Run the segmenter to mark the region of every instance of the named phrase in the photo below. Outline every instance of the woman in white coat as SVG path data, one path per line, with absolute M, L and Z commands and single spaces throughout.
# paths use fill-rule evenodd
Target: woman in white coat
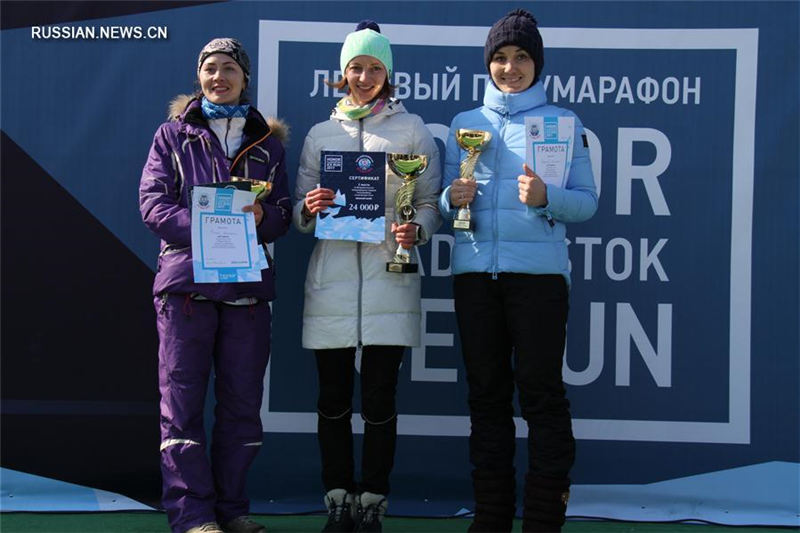
M 364 20 L 347 37 L 341 50 L 340 63 L 343 79 L 330 84 L 348 93 L 338 102 L 329 119 L 314 126 L 305 138 L 296 185 L 293 218 L 299 232 L 313 232 L 317 213 L 333 204 L 334 191 L 320 187 L 320 151 L 371 151 L 421 154 L 429 158 L 428 170 L 417 179 L 414 200 L 416 215 L 410 223 L 395 224 L 394 197 L 403 181 L 386 168 L 386 239 L 378 244 L 339 240 L 318 240 L 313 251 L 306 276 L 302 340 L 304 348 L 315 350 L 319 380 L 318 430 L 328 521 L 323 531 L 381 531 L 381 521 L 387 507 L 390 474 L 394 460 L 396 433 L 395 394 L 399 368 L 405 347 L 420 344 L 420 274 L 386 272 L 386 263 L 391 260 L 398 245 L 408 250 L 425 243 L 441 224 L 436 202 L 441 183 L 439 150 L 420 117 L 406 112 L 402 103 L 392 98 L 393 90 L 390 81 L 393 63 L 390 44 L 375 22 Z M 356 349 L 361 350 L 361 415 L 365 423 L 360 484 L 355 482 L 351 419 Z

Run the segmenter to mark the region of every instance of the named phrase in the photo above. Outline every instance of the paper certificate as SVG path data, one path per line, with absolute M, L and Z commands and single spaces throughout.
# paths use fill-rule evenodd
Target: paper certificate
M 192 221 L 191 232 L 194 280 L 197 283 L 218 283 L 257 282 L 262 280 L 261 270 L 268 267 L 265 254 L 257 241 L 254 214 L 241 212 L 243 207 L 254 202 L 256 194 L 252 192 L 234 189 L 196 186 L 192 188 Z
M 554 117 L 533 116 L 525 118 L 526 142 L 526 163 L 545 183 L 560 187 L 564 187 L 570 168 L 574 144 L 575 129 L 573 117 L 564 116 Z
M 377 243 L 385 241 L 385 197 L 386 157 L 384 152 L 344 152 L 321 151 L 320 187 L 335 191 L 334 205 L 317 214 L 315 236 L 320 239 L 333 239 Z

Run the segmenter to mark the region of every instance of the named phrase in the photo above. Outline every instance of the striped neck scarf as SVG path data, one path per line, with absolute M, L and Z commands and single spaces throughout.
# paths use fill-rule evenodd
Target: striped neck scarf
M 383 109 L 386 104 L 387 100 L 380 98 L 376 99 L 371 102 L 361 106 L 356 105 L 351 101 L 349 96 L 345 96 L 336 104 L 336 108 L 343 113 L 349 118 L 353 120 L 357 120 L 368 116 L 371 114 L 377 114 Z
M 245 119 L 249 111 L 250 105 L 248 104 L 232 105 L 221 105 L 212 103 L 205 97 L 203 97 L 201 102 L 202 112 L 206 119 L 233 118 L 241 117 Z

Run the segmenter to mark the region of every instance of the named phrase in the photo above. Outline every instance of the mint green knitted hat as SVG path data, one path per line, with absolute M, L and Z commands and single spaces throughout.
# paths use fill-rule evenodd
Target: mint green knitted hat
M 343 44 L 340 55 L 340 66 L 343 77 L 348 63 L 354 58 L 361 55 L 365 55 L 374 57 L 380 61 L 386 69 L 389 77 L 391 77 L 393 65 L 392 54 L 390 43 L 387 37 L 372 29 L 366 28 L 348 34 Z

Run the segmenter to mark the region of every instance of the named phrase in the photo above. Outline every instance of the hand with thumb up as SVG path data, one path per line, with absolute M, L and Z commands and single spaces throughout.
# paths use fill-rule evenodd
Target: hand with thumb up
M 524 204 L 534 207 L 541 207 L 547 205 L 547 188 L 543 181 L 524 163 L 523 168 L 524 174 L 518 175 L 519 200 Z

